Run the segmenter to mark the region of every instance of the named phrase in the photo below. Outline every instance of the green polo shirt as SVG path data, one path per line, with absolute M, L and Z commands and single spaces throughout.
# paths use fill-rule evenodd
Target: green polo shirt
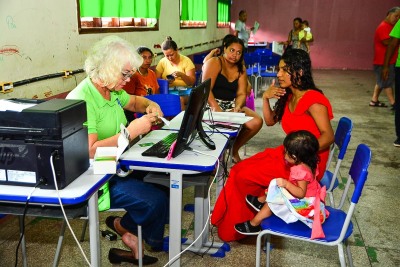
M 399 20 L 395 25 L 391 32 L 390 31 L 390 36 L 395 38 L 400 39 L 400 25 Z M 398 67 L 400 67 L 400 50 L 399 48 L 399 52 L 395 66 Z
M 87 113 L 87 120 L 84 124 L 88 129 L 88 134 L 98 134 L 98 140 L 102 140 L 110 137 L 120 132 L 120 126 L 121 122 L 126 127 L 127 121 L 123 108 L 123 107 L 127 105 L 130 97 L 124 90 L 116 91 L 111 91 L 111 97 L 110 101 L 103 98 L 103 97 L 93 84 L 88 76 L 74 89 L 67 95 L 67 99 L 78 99 L 86 101 Z

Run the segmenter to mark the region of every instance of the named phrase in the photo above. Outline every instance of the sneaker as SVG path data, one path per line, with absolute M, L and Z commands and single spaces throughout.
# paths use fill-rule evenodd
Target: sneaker
M 396 147 L 400 147 L 400 138 L 398 138 L 394 141 L 393 145 Z
M 251 195 L 247 195 L 246 198 L 246 202 L 253 208 L 257 211 L 260 211 L 262 207 L 263 207 L 265 203 L 262 203 L 258 201 L 258 197 Z
M 244 235 L 258 235 L 261 231 L 261 227 L 259 226 L 252 226 L 250 223 L 250 221 L 245 221 L 247 222 L 236 224 L 235 227 L 236 231 Z

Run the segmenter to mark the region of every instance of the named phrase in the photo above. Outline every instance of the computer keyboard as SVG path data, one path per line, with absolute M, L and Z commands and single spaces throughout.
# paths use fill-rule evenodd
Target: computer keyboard
M 150 147 L 142 153 L 142 156 L 149 156 L 163 158 L 167 156 L 171 145 L 177 138 L 178 136 L 178 132 L 174 132 L 169 134 L 161 140 L 156 143 Z

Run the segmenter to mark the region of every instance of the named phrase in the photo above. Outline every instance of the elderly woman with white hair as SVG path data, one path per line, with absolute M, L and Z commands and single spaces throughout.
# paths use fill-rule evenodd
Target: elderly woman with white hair
M 134 46 L 128 42 L 116 36 L 108 36 L 96 43 L 90 51 L 85 62 L 85 70 L 88 76 L 74 89 L 68 94 L 67 98 L 85 100 L 87 107 L 87 121 L 89 154 L 93 158 L 97 147 L 117 146 L 117 141 L 120 134 L 120 124 L 126 125 L 131 140 L 150 131 L 152 125 L 158 123 L 158 117 L 163 115 L 159 105 L 145 98 L 128 94 L 122 89 L 136 70 L 142 63 L 142 57 L 138 55 Z M 120 177 L 116 175 L 111 178 L 108 184 L 109 197 L 107 197 L 107 190 L 103 190 L 99 198 L 99 205 L 114 208 L 123 208 L 127 211 L 123 217 L 110 216 L 106 220 L 107 226 L 122 236 L 122 241 L 133 251 L 111 249 L 109 253 L 109 259 L 111 263 L 131 262 L 137 264 L 139 252 L 138 253 L 137 225 L 142 225 L 143 239 L 155 250 L 161 250 L 164 233 L 164 228 L 168 215 L 168 197 L 166 193 L 154 185 L 143 182 L 144 172 L 135 171 L 127 177 Z M 147 114 L 128 124 L 123 109 Z M 157 258 L 144 255 L 143 264 L 151 264 L 157 261 Z M 100 210 L 106 209 L 100 206 Z

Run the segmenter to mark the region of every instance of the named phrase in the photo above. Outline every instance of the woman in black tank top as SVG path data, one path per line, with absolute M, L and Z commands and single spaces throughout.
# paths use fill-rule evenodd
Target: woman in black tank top
M 243 50 L 244 48 L 243 41 L 234 36 L 228 39 L 224 44 L 224 50 L 221 56 L 209 59 L 203 66 L 202 80 L 204 81 L 211 77 L 211 90 L 208 102 L 211 109 L 218 112 L 226 111 L 235 112 L 243 112 L 247 115 L 254 118 L 244 124 L 235 141 L 233 148 L 233 161 L 238 163 L 241 159 L 239 153 L 239 149 L 251 139 L 262 128 L 262 118 L 254 111 L 245 107 L 246 95 L 246 91 L 248 83 L 246 71 L 243 62 Z

